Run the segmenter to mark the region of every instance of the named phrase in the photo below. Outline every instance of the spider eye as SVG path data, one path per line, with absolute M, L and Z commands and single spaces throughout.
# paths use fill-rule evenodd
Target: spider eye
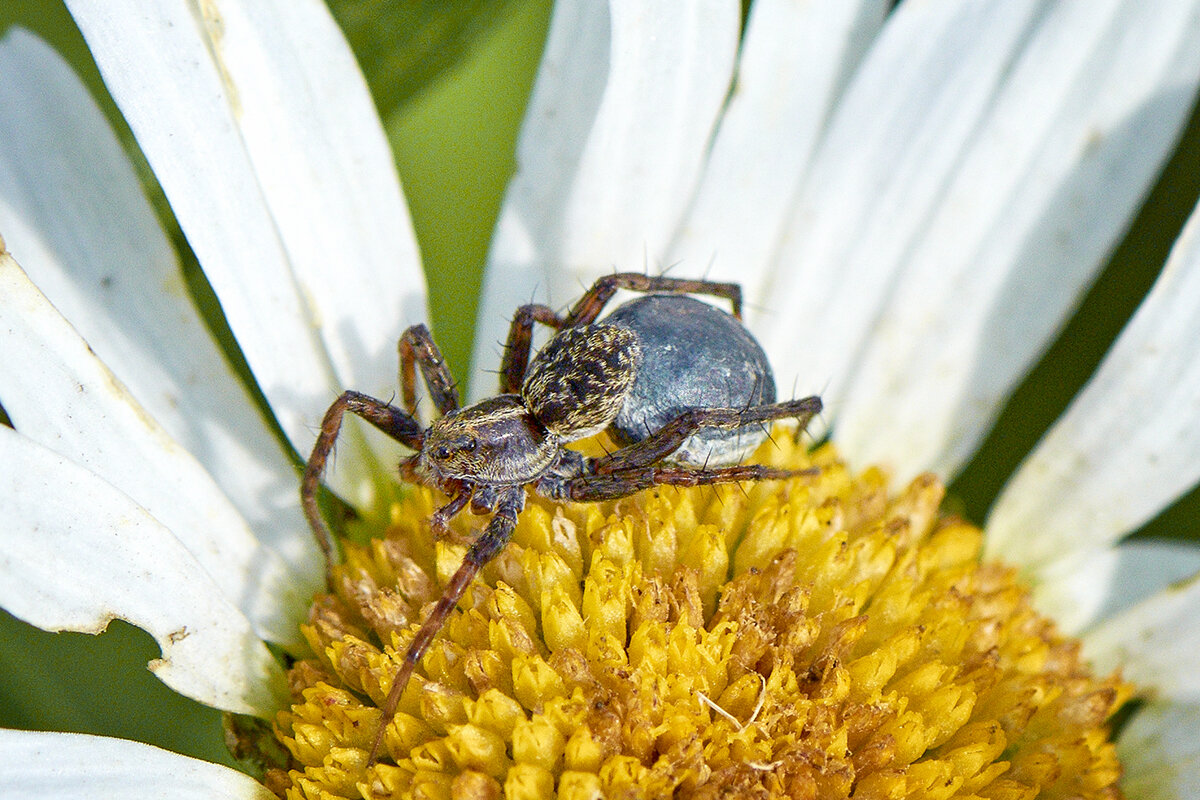
M 470 436 L 462 436 L 456 438 L 445 444 L 439 445 L 433 449 L 432 454 L 435 459 L 440 460 L 446 460 L 457 454 L 465 454 L 470 453 L 477 449 L 478 443 L 477 438 Z

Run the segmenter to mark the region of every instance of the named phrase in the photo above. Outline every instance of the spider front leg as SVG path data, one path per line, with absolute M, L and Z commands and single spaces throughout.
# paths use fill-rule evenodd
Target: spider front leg
M 420 424 L 408 413 L 385 402 L 355 391 L 346 391 L 336 400 L 326 412 L 313 450 L 306 464 L 301 484 L 302 507 L 324 557 L 327 586 L 331 584 L 331 572 L 334 561 L 334 544 L 332 535 L 321 516 L 317 501 L 320 479 L 341 428 L 344 416 L 348 412 L 359 416 L 384 433 L 410 449 L 420 449 L 423 434 Z
M 457 389 L 443 357 L 427 327 L 423 323 L 409 327 L 398 342 L 399 360 L 399 380 L 404 405 L 409 414 L 416 414 L 416 396 L 415 373 L 418 366 L 435 407 L 443 415 L 460 407 Z
M 326 581 L 330 583 L 335 551 L 333 537 L 320 514 L 317 498 L 321 478 L 340 431 L 345 414 L 349 412 L 362 418 L 391 438 L 415 451 L 420 449 L 423 437 L 422 427 L 414 417 L 416 403 L 415 372 L 419 368 L 435 405 L 443 415 L 459 407 L 457 392 L 440 351 L 425 325 L 419 324 L 406 329 L 399 342 L 399 375 L 405 410 L 356 391 L 345 391 L 330 407 L 324 416 L 316 443 L 306 464 L 301 484 L 302 507 L 324 558 Z
M 525 487 L 517 486 L 507 488 L 497 499 L 496 512 L 489 524 L 468 549 L 463 561 L 446 586 L 435 607 L 418 630 L 407 650 L 387 696 L 381 707 L 382 716 L 368 758 L 368 766 L 374 763 L 387 728 L 395 714 L 399 702 L 405 688 L 417 666 L 476 575 L 507 544 L 516 526 L 518 516 L 525 504 Z

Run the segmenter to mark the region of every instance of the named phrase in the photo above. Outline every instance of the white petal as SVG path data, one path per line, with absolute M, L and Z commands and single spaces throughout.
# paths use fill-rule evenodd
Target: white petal
M 840 107 L 806 185 L 795 223 L 781 252 L 771 303 L 796 312 L 767 337 L 777 363 L 794 366 L 805 381 L 825 382 L 840 445 L 856 460 L 887 460 L 901 476 L 932 467 L 948 474 L 986 429 L 1001 397 L 1042 347 L 1132 212 L 1166 154 L 1190 105 L 1200 57 L 1192 5 L 1103 3 L 1043 5 L 1016 2 L 996 4 L 903 3 L 893 15 Z M 864 371 L 854 380 L 846 367 L 861 363 Z
M 1200 652 L 1200 575 L 1184 583 L 1175 585 L 1109 620 L 1104 621 L 1089 631 L 1084 639 L 1084 655 L 1102 672 L 1120 668 L 1125 678 L 1147 690 L 1152 697 L 1200 702 L 1200 676 L 1195 667 L 1196 654 Z
M 904 3 L 893 12 L 838 103 L 777 248 L 774 278 L 754 300 L 765 308 L 757 331 L 777 367 L 781 385 L 791 384 L 793 377 L 827 387 L 823 394 L 831 400 L 838 397 L 866 329 L 891 286 L 892 276 L 922 217 L 915 209 L 928 209 L 976 125 L 1035 10 L 1032 0 L 1002 3 Z
M 124 619 L 153 635 L 163 656 L 149 665 L 162 681 L 180 693 L 217 708 L 269 718 L 287 698 L 283 672 L 241 614 L 175 536 L 127 496 L 93 474 L 7 427 L 0 426 L 0 484 L 6 488 L 5 524 L 0 530 L 0 605 L 28 623 L 47 630 L 100 633 L 112 619 Z
M 693 192 L 718 113 L 726 97 L 736 51 L 739 25 L 737 4 L 712 0 L 678 3 L 667 0 L 613 0 L 608 4 L 575 1 L 556 4 L 546 49 L 518 145 L 518 171 L 508 189 L 491 251 L 478 320 L 472 389 L 478 395 L 492 390 L 497 351 L 515 307 L 532 300 L 534 291 L 553 304 L 566 304 L 598 275 L 613 269 L 660 271 L 670 239 Z
M 387 397 L 395 388 L 396 344 L 405 325 L 427 320 L 423 275 L 415 237 L 390 149 L 357 62 L 323 3 L 291 0 L 220 0 L 208 4 L 210 43 L 235 98 L 238 126 L 304 297 L 320 329 L 337 374 L 345 385 Z
M 0 41 L 0 106 L 9 110 L 0 117 L 0 230 L 32 279 L 166 431 L 198 459 L 252 527 L 257 537 L 280 552 L 295 572 L 298 584 L 314 590 L 320 578 L 319 557 L 298 506 L 296 472 L 198 317 L 185 287 L 174 249 L 163 234 L 132 167 L 104 117 L 74 73 L 54 51 L 32 35 L 16 29 Z
M 1113 584 L 1105 594 L 1105 601 L 1098 618 L 1112 617 L 1165 590 L 1171 585 L 1185 580 L 1200 572 L 1200 548 L 1195 543 L 1168 541 L 1128 541 L 1108 551 L 1117 554 L 1117 564 Z
M 1195 734 L 1200 727 L 1200 702 L 1181 704 L 1152 701 L 1135 714 L 1118 739 L 1118 753 L 1125 772 L 1120 785 L 1126 797 L 1150 800 L 1168 800 L 1200 797 L 1200 738 Z
M 142 409 L 74 331 L 38 291 L 8 254 L 0 252 L 0 389 L 0 399 L 17 431 L 79 464 L 131 497 L 171 530 L 205 568 L 228 597 L 251 619 L 263 637 L 292 646 L 301 642 L 295 623 L 310 599 L 275 552 L 261 545 L 206 471 Z M 60 498 L 43 497 L 43 501 L 86 506 L 87 496 Z
M 1051 615 L 1059 627 L 1067 633 L 1076 634 L 1097 620 L 1113 616 L 1150 597 L 1170 585 L 1200 571 L 1200 548 L 1192 544 L 1150 541 L 1130 541 L 1111 548 L 1082 551 L 1070 557 L 1055 560 L 1039 571 L 1033 590 L 1038 606 Z
M 808 163 L 835 102 L 883 22 L 888 4 L 879 0 L 800 2 L 793 0 L 759 0 L 751 6 L 739 58 L 733 92 L 724 111 L 704 171 L 702 183 L 665 263 L 679 265 L 678 273 L 741 283 L 746 297 L 760 298 L 766 274 Z
M 874 325 L 837 420 L 839 445 L 862 463 L 893 463 L 901 480 L 926 469 L 952 477 L 990 428 L 1004 400 L 1058 331 L 1124 231 L 1169 156 L 1192 107 L 1200 74 L 1200 2 L 1057 3 L 1029 35 L 978 126 L 910 252 L 902 255 L 903 274 Z
M 138 742 L 80 734 L 0 730 L 0 794 L 11 800 L 56 800 L 60 798 L 131 798 L 173 800 L 271 800 L 275 797 L 263 786 L 246 775 L 226 767 L 183 756 Z
M 1193 212 L 1161 275 L 1092 378 L 1011 479 L 994 506 L 988 524 L 990 550 L 1038 572 L 1050 561 L 1080 551 L 1100 549 L 1136 528 L 1200 480 L 1200 427 L 1195 424 L 1200 402 L 1200 212 Z
M 303 453 L 312 445 L 312 428 L 336 393 L 347 386 L 382 395 L 394 386 L 395 342 L 406 323 L 425 317 L 421 281 L 407 215 L 377 119 L 352 57 L 324 6 L 315 0 L 281 3 L 219 1 L 205 3 L 203 20 L 185 0 L 165 0 L 148 5 L 137 0 L 71 0 L 70 7 L 113 96 L 136 136 L 222 303 L 223 310 L 258 381 L 292 443 Z M 365 474 L 359 454 L 344 460 L 343 473 Z

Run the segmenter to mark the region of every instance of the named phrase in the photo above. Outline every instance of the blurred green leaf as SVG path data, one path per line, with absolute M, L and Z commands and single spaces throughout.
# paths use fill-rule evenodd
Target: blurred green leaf
M 330 0 L 328 4 L 355 52 L 382 116 L 387 116 L 464 57 L 480 35 L 490 29 L 512 3 L 507 0 Z

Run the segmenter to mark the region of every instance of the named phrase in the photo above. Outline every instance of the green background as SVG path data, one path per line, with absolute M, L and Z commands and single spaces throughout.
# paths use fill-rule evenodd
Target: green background
M 423 256 L 429 286 L 431 323 L 455 374 L 466 376 L 482 266 L 505 184 L 513 171 L 515 138 L 541 50 L 550 11 L 550 0 L 335 0 L 330 4 L 359 56 L 391 140 Z M 42 633 L 0 612 L 0 726 L 99 733 L 151 742 L 184 753 L 232 764 L 222 740 L 220 714 L 167 691 L 144 667 L 159 652 L 151 637 L 120 622 L 100 636 Z M 1200 126 L 1193 116 L 1180 147 L 1124 241 L 1064 332 L 1016 393 L 974 461 L 951 488 L 955 507 L 979 522 L 1004 481 L 1089 376 L 1155 278 L 1174 239 L 1200 194 Z M 0 6 L 0 30 L 16 24 L 36 31 L 70 59 L 98 98 L 105 98 L 103 85 L 67 12 L 57 0 L 5 0 Z M 1200 493 L 1193 491 L 1145 527 L 1140 536 L 1197 538 Z M 201 307 L 213 308 L 201 275 L 191 274 Z M 110 117 L 120 126 L 119 117 L 109 103 Z

